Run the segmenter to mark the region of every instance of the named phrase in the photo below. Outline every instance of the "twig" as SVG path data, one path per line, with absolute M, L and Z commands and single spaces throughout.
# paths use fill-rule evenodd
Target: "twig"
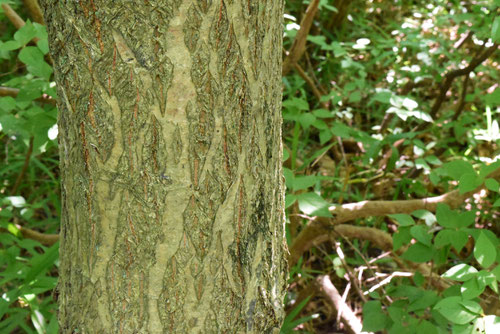
M 285 76 L 293 67 L 298 61 L 301 57 L 305 51 L 305 47 L 307 39 L 313 20 L 318 8 L 320 0 L 312 0 L 308 7 L 304 16 L 300 24 L 300 28 L 296 35 L 296 36 L 287 56 L 283 63 L 282 75 Z
M 43 15 L 40 7 L 37 0 L 23 0 L 23 2 L 26 8 L 35 22 L 44 25 Z
M 33 151 L 34 137 L 35 136 L 31 136 L 29 143 L 28 150 L 26 154 L 24 163 L 23 167 L 18 175 L 18 176 L 11 191 L 11 194 L 14 195 L 16 194 L 24 176 L 29 166 L 30 159 Z
M 499 43 L 494 43 L 491 47 L 484 49 L 484 51 L 477 54 L 465 68 L 454 70 L 449 72 L 445 75 L 444 82 L 441 86 L 440 92 L 433 105 L 429 114 L 433 118 L 435 118 L 441 106 L 445 99 L 446 95 L 456 77 L 467 75 L 471 72 L 478 66 L 492 55 L 498 48 Z
M 422 199 L 389 201 L 365 201 L 340 205 L 335 205 L 330 207 L 330 211 L 334 216 L 334 218 L 319 217 L 311 222 L 297 235 L 290 248 L 289 262 L 292 266 L 300 257 L 304 252 L 315 244 L 328 240 L 328 232 L 333 231 L 333 226 L 338 225 L 351 220 L 373 216 L 380 216 L 398 213 L 411 213 L 416 210 L 423 209 L 433 212 L 439 203 L 446 204 L 453 208 L 457 208 L 469 197 L 485 187 L 482 185 L 473 190 L 462 194 L 457 189 L 439 196 L 431 197 Z M 500 178 L 500 168 L 487 175 L 490 178 Z
M 46 246 L 51 246 L 55 244 L 59 239 L 59 234 L 44 234 L 28 228 L 25 228 L 19 225 L 16 225 L 22 234 L 24 238 L 35 240 Z
M 19 29 L 25 25 L 26 24 L 24 20 L 10 7 L 10 5 L 3 3 L 1 6 L 5 13 L 7 17 L 16 28 Z M 39 37 L 35 37 L 31 40 L 36 43 L 39 41 Z
M 328 301 L 333 305 L 337 312 L 341 314 L 340 319 L 346 330 L 350 333 L 355 334 L 366 333 L 368 332 L 362 332 L 362 324 L 350 307 L 343 301 L 341 295 L 332 283 L 328 275 L 319 276 L 316 281 L 319 286 L 320 291 L 328 298 Z
M 4 2 L 1 6 L 6 16 L 17 29 L 19 29 L 25 25 L 25 21 L 13 10 L 11 6 L 5 3 Z
M 464 108 L 466 103 L 465 98 L 466 100 L 467 91 L 469 80 L 469 75 L 465 75 L 461 94 L 460 99 L 455 110 L 454 117 L 453 115 L 452 121 L 456 121 L 458 119 Z
M 324 102 L 321 102 L 321 98 L 323 94 L 320 91 L 316 86 L 314 82 L 302 68 L 298 63 L 294 64 L 294 67 L 299 75 L 303 78 L 310 87 L 313 93 L 320 103 L 323 108 L 325 109 L 329 109 L 328 105 Z
M 16 98 L 19 93 L 19 89 L 7 87 L 0 87 L 0 96 L 10 96 Z M 49 97 L 41 97 L 36 99 L 35 100 L 35 101 L 43 103 L 50 104 L 56 106 L 58 102 L 54 99 Z

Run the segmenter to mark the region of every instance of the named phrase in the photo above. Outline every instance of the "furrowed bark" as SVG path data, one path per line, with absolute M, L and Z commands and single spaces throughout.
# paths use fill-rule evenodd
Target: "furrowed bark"
M 281 65 L 283 4 L 281 0 L 187 0 L 111 1 L 107 0 L 69 1 L 42 0 L 41 4 L 47 25 L 60 101 L 59 126 L 63 206 L 61 237 L 59 321 L 63 333 L 278 333 L 283 316 L 282 303 L 285 291 L 285 275 L 284 202 L 281 165 Z

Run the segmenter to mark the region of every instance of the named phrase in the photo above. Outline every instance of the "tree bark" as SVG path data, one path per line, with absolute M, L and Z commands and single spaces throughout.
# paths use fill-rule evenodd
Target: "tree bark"
M 62 190 L 62 206 L 59 294 L 60 333 L 278 333 L 283 314 L 282 305 L 286 282 L 283 187 L 281 165 L 281 104 L 282 0 L 168 0 L 120 1 L 98 0 L 83 1 L 41 0 L 47 26 L 59 97 L 59 126 Z

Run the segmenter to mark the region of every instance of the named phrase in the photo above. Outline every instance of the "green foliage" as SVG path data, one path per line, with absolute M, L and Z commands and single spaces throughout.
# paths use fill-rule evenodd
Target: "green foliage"
M 499 1 L 334 1 L 320 0 L 318 12 L 308 36 L 306 53 L 299 62 L 307 78 L 292 71 L 284 78 L 283 125 L 287 220 L 287 240 L 290 246 L 312 220 L 334 221 L 340 204 L 370 200 L 411 200 L 447 194 L 455 190 L 466 198 L 466 203 L 441 202 L 433 209 L 395 211 L 349 220 L 347 224 L 386 232 L 392 241 L 392 249 L 383 249 L 364 235 L 345 237 L 332 233 L 335 239 L 312 247 L 290 268 L 290 293 L 297 293 L 319 274 L 334 273 L 337 288 L 349 286 L 348 303 L 363 309 L 363 330 L 390 333 L 500 333 L 500 318 L 482 305 L 497 297 L 500 278 L 498 227 L 500 198 L 499 177 L 489 175 L 500 167 L 499 89 L 498 50 L 482 61 L 466 76 L 454 77 L 447 91 L 441 94 L 451 71 L 465 68 L 494 43 L 500 43 Z M 35 240 L 24 238 L 21 229 L 29 228 L 46 233 L 57 233 L 60 211 L 57 159 L 56 94 L 46 32 L 43 26 L 29 22 L 19 30 L 14 29 L 1 11 L 0 58 L 0 86 L 16 89 L 16 94 L 0 97 L 0 140 L 4 149 L 0 150 L 0 288 L 0 333 L 57 333 L 53 292 L 57 280 L 58 244 L 48 247 Z M 337 320 L 321 307 L 319 295 L 314 295 L 291 307 L 281 331 L 287 333 L 326 325 L 332 328 Z M 290 49 L 309 1 L 286 1 L 284 49 Z M 354 292 L 356 285 L 369 301 L 365 302 Z M 18 0 L 12 6 L 25 16 Z M 447 289 L 438 288 L 436 282 L 445 282 Z
M 363 208 L 365 200 L 409 200 L 427 198 L 429 205 L 414 211 L 400 210 L 397 203 L 383 214 L 364 215 L 343 223 L 385 231 L 393 241 L 390 256 L 377 260 L 381 248 L 365 234 L 346 237 L 332 232 L 329 239 L 319 235 L 316 245 L 304 253 L 291 272 L 292 291 L 314 278 L 303 274 L 315 270 L 325 274 L 337 273 L 335 284 L 339 290 L 346 285 L 351 288 L 348 298 L 351 304 L 363 305 L 363 330 L 387 333 L 497 333 L 500 319 L 493 314 L 496 310 L 482 308 L 497 297 L 500 273 L 497 223 L 500 219 L 499 176 L 489 174 L 500 169 L 500 97 L 498 63 L 499 52 L 494 50 L 478 63 L 477 56 L 500 41 L 499 3 L 492 1 L 461 2 L 385 1 L 335 1 L 336 10 L 319 9 L 307 39 L 307 52 L 299 62 L 303 72 L 291 72 L 283 79 L 285 88 L 283 102 L 287 223 L 287 239 L 291 248 L 304 230 L 314 236 L 311 225 L 318 221 L 335 222 L 342 203 L 362 203 L 343 207 L 354 213 Z M 289 50 L 309 2 L 287 1 L 284 48 Z M 352 288 L 356 283 L 372 299 L 363 303 Z M 326 323 L 335 326 L 336 320 L 313 320 L 304 328 L 311 329 Z M 466 68 L 470 64 L 475 64 L 469 74 L 451 77 L 453 70 Z M 345 262 L 339 260 L 337 246 L 343 250 Z M 394 272 L 404 272 L 411 276 L 392 276 Z M 381 285 L 377 276 L 387 277 L 387 282 Z M 365 268 L 370 260 L 374 262 L 372 271 Z M 446 201 L 436 197 L 446 193 Z
M 55 301 L 52 296 L 57 281 L 58 243 L 48 247 L 35 240 L 24 238 L 21 229 L 28 228 L 47 233 L 57 233 L 59 220 L 59 211 L 57 159 L 56 123 L 57 111 L 49 97 L 56 98 L 55 88 L 51 81 L 52 67 L 49 65 L 47 35 L 44 27 L 36 23 L 27 22 L 22 28 L 16 31 L 9 28 L 10 22 L 0 13 L 2 36 L 0 43 L 1 86 L 10 88 L 17 94 L 0 97 L 0 140 L 2 144 L 0 170 L 0 259 L 0 286 L 2 297 L 0 301 L 0 333 L 57 333 L 58 327 Z M 40 99 L 44 99 L 47 103 L 42 103 Z

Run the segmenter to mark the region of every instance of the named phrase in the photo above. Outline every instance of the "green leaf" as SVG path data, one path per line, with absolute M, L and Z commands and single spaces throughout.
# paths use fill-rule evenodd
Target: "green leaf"
M 482 294 L 485 288 L 485 285 L 482 285 L 478 284 L 478 279 L 477 281 L 476 277 L 465 282 L 461 287 L 461 293 L 463 298 L 466 299 L 472 299 L 477 297 Z
M 18 56 L 19 60 L 26 64 L 29 72 L 35 75 L 49 80 L 52 73 L 52 67 L 45 62 L 43 53 L 36 47 L 28 46 L 21 50 Z
M 40 275 L 44 272 L 50 269 L 58 258 L 59 254 L 59 244 L 58 242 L 46 250 L 44 254 L 34 257 L 31 262 L 32 266 L 30 270 L 26 275 L 24 280 L 25 284 L 28 284 L 34 280 Z
M 474 169 L 470 163 L 463 160 L 456 160 L 446 163 L 442 166 L 443 170 L 447 173 L 447 175 L 454 179 L 458 181 L 462 175 L 467 173 L 471 174 L 475 174 L 475 170 Z
M 299 209 L 306 214 L 312 216 L 329 217 L 333 217 L 328 208 L 331 204 L 325 201 L 322 197 L 315 193 L 311 192 L 298 195 Z
M 500 184 L 495 179 L 489 178 L 485 180 L 485 185 L 487 188 L 488 189 L 495 192 L 500 192 Z
M 460 230 L 458 231 L 451 231 L 451 240 L 450 240 L 452 245 L 458 253 L 461 252 L 461 251 L 466 244 L 468 240 L 469 236 L 465 231 Z
M 32 23 L 28 21 L 25 25 L 20 28 L 14 35 L 14 39 L 20 43 L 21 45 L 25 45 L 34 38 L 37 34 L 37 32 L 35 28 Z
M 349 138 L 351 133 L 351 128 L 341 123 L 335 122 L 332 127 L 332 130 L 333 134 L 342 138 Z
M 430 322 L 425 320 L 421 320 L 423 321 L 416 327 L 416 333 L 435 334 L 439 334 L 440 332 L 436 326 Z
M 447 204 L 438 203 L 436 211 L 436 217 L 438 224 L 444 227 L 453 229 L 456 228 L 464 228 L 474 223 L 475 213 L 471 211 L 460 213 L 458 211 L 450 209 Z
M 312 296 L 308 296 L 297 305 L 291 311 L 285 318 L 280 333 L 289 333 L 299 324 L 294 324 L 293 321 L 304 307 L 306 306 L 309 301 L 311 297 Z
M 494 42 L 499 43 L 500 43 L 500 17 L 497 16 L 494 21 L 492 27 L 491 38 Z
M 364 304 L 363 309 L 363 326 L 362 331 L 369 332 L 373 332 L 380 331 L 386 328 L 386 325 L 388 321 L 387 315 L 383 312 L 380 301 L 369 301 Z
M 287 208 L 294 204 L 295 203 L 297 199 L 296 195 L 292 194 L 286 194 L 285 199 L 285 208 Z
M 431 155 L 426 157 L 425 156 L 425 160 L 431 164 L 436 165 L 442 165 L 442 164 L 441 160 L 436 157 L 437 156 Z
M 427 290 L 425 291 L 421 291 L 416 298 L 412 301 L 408 307 L 408 312 L 412 312 L 420 310 L 424 310 L 428 307 L 434 305 L 439 299 L 436 292 Z
M 421 225 L 415 225 L 417 226 L 412 226 L 410 231 L 412 236 L 418 241 L 427 246 L 432 246 L 432 235 L 429 234 L 427 228 Z
M 359 91 L 354 91 L 349 97 L 349 102 L 352 103 L 356 103 L 360 101 L 361 101 L 361 92 Z
M 0 109 L 6 112 L 10 112 L 11 111 L 16 107 L 16 103 L 14 98 L 9 96 L 4 96 L 6 97 L 0 97 Z
M 383 91 L 376 93 L 372 98 L 372 100 L 383 103 L 389 103 L 393 94 L 389 91 Z
M 303 113 L 298 117 L 297 121 L 301 124 L 303 128 L 307 130 L 316 120 L 316 118 L 313 114 L 309 113 Z
M 409 247 L 408 249 L 402 256 L 404 259 L 418 263 L 421 263 L 426 262 L 432 259 L 434 255 L 434 249 L 420 242 L 417 242 Z
M 459 188 L 460 194 L 464 194 L 465 193 L 473 190 L 482 185 L 482 180 L 475 172 L 473 173 L 466 173 L 461 176 L 459 182 Z
M 299 110 L 309 110 L 309 105 L 306 100 L 297 98 L 293 98 L 291 99 L 290 99 L 283 101 L 283 106 L 287 108 L 296 108 Z
M 486 235 L 483 231 L 481 231 L 476 241 L 474 249 L 474 256 L 478 262 L 483 268 L 487 268 L 495 262 L 497 255 L 496 247 Z
M 400 226 L 410 226 L 415 225 L 415 222 L 411 216 L 407 214 L 389 214 L 391 215 L 387 215 L 392 218 L 398 222 Z
M 395 251 L 397 250 L 403 246 L 408 244 L 411 240 L 412 239 L 410 231 L 410 227 L 399 227 L 397 232 L 393 236 L 393 250 Z
M 436 218 L 434 214 L 427 210 L 422 210 L 424 209 L 420 210 L 416 210 L 411 214 L 414 216 L 425 221 L 426 225 L 429 226 L 433 225 L 436 221 Z
M 486 95 L 484 98 L 485 103 L 491 105 L 496 105 L 500 104 L 500 88 L 497 87 L 492 93 Z
M 457 296 L 452 297 L 444 298 L 435 305 L 434 309 L 438 311 L 442 315 L 449 321 L 455 324 L 463 325 L 468 323 L 473 320 L 479 316 L 481 312 L 481 308 L 477 303 L 470 301 L 462 301 L 462 298 Z
M 317 109 L 312 112 L 316 117 L 321 118 L 331 118 L 335 115 L 330 111 L 325 109 Z
M 319 181 L 321 180 L 321 178 L 315 175 L 309 175 L 307 176 L 296 176 L 293 183 L 293 189 L 294 191 L 303 190 L 313 186 Z

